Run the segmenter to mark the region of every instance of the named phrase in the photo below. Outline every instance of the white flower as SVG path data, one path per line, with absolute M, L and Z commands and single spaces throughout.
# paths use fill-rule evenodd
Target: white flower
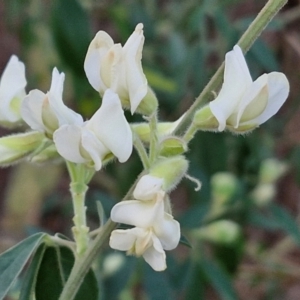
M 39 90 L 32 90 L 25 98 L 21 107 L 21 115 L 25 122 L 34 130 L 46 133 L 50 138 L 54 131 L 64 124 L 75 124 L 79 125 L 83 123 L 82 116 L 65 106 L 62 99 L 63 85 L 65 76 L 64 73 L 59 73 L 55 67 L 52 74 L 52 80 L 50 90 L 47 94 L 45 94 Z
M 135 228 L 124 230 L 114 230 L 111 235 L 110 240 L 110 246 L 111 248 L 123 251 L 127 251 L 127 254 L 132 254 L 138 256 L 143 256 L 146 262 L 156 271 L 163 271 L 166 267 L 166 256 L 164 250 L 172 250 L 178 245 L 180 238 L 180 225 L 172 216 L 164 211 L 164 192 L 160 191 L 159 190 L 153 200 L 147 200 L 143 201 L 135 200 L 123 201 L 114 206 L 111 212 L 111 218 L 113 221 L 130 225 L 135 226 Z
M 1 78 L 0 85 L 0 123 L 4 125 L 11 125 L 11 123 L 15 123 L 22 120 L 20 113 L 20 106 L 23 99 L 26 96 L 25 87 L 27 83 L 25 76 L 25 67 L 23 63 L 13 54 L 8 62 L 4 71 Z
M 133 193 L 134 198 L 140 200 L 152 200 L 161 189 L 164 181 L 162 178 L 152 176 L 148 174 L 141 177 L 136 186 Z
M 54 133 L 53 138 L 58 152 L 61 156 L 70 161 L 76 163 L 83 163 L 92 164 L 96 170 L 100 170 L 102 166 L 102 162 L 105 157 L 111 153 L 117 157 L 120 162 L 125 162 L 131 154 L 132 150 L 132 133 L 129 125 L 124 115 L 118 95 L 107 89 L 103 97 L 101 106 L 91 119 L 82 125 L 66 125 L 62 126 Z
M 240 47 L 236 45 L 232 50 L 226 54 L 225 62 L 224 81 L 220 92 L 216 99 L 209 104 L 210 110 L 219 123 L 218 130 L 222 131 L 227 127 L 235 131 L 246 131 L 254 128 L 265 122 L 277 112 L 286 100 L 289 92 L 289 84 L 287 78 L 283 73 L 275 72 L 264 74 L 253 82 L 244 57 Z
M 133 114 L 147 93 L 148 88 L 146 78 L 143 72 L 141 62 L 142 54 L 142 50 L 144 42 L 143 28 L 143 24 L 138 24 L 133 33 L 129 38 L 123 47 L 119 44 L 115 44 L 111 37 L 105 31 L 99 31 L 89 46 L 85 60 L 84 67 L 88 80 L 95 90 L 99 91 L 101 95 L 109 88 L 118 94 L 122 101 L 129 102 L 130 100 L 131 112 Z

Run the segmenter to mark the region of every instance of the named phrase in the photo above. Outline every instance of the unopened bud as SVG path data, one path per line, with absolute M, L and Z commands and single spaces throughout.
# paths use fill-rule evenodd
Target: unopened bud
M 188 150 L 187 145 L 185 141 L 177 137 L 173 136 L 169 137 L 168 137 L 162 140 L 160 144 L 160 155 L 168 157 L 182 154 Z
M 148 86 L 148 90 L 146 95 L 140 103 L 138 107 L 137 108 L 136 112 L 141 114 L 144 115 L 149 116 L 156 112 L 158 108 L 158 101 L 156 96 L 152 89 Z
M 61 157 L 57 152 L 55 144 L 52 143 L 52 144 L 36 154 L 36 155 L 33 156 L 30 161 L 36 163 L 42 163 L 46 162 L 50 160 L 52 161 L 58 159 L 62 158 Z
M 220 244 L 230 244 L 236 241 L 241 235 L 241 230 L 240 226 L 236 223 L 230 220 L 220 220 L 203 227 L 202 227 L 198 229 L 194 229 L 191 234 L 196 238 Z
M 181 181 L 182 177 L 186 174 L 188 167 L 188 161 L 182 156 L 173 156 L 175 157 L 167 158 L 161 158 L 150 170 L 149 175 L 157 177 L 162 178 L 164 179 L 163 186 L 163 190 L 167 192 L 175 188 L 177 184 Z
M 30 156 L 43 142 L 45 138 L 45 134 L 35 131 L 7 136 L 0 138 L 0 166 L 5 166 L 10 165 L 19 161 L 24 158 Z
M 137 123 L 135 124 L 130 124 L 131 128 L 138 136 L 143 142 L 148 143 L 150 142 L 150 130 L 149 123 Z M 177 120 L 173 122 L 159 122 L 157 125 L 157 132 L 159 137 L 162 137 L 170 135 L 176 128 L 180 122 L 183 116 Z
M 274 198 L 276 194 L 276 190 L 274 184 L 270 183 L 264 183 L 258 185 L 251 194 L 255 204 L 259 206 L 259 207 L 263 207 L 269 204 Z
M 270 158 L 263 161 L 262 166 L 261 164 L 259 175 L 259 179 L 260 183 L 273 183 L 277 180 L 285 173 L 287 169 L 287 165 L 279 160 Z
M 219 172 L 221 173 L 216 173 L 211 179 L 211 181 L 212 197 L 215 203 L 218 203 L 218 205 L 223 205 L 227 203 L 233 196 L 236 192 L 238 187 L 238 182 L 236 178 L 233 174 L 226 172 Z
M 106 256 L 103 262 L 103 275 L 104 277 L 108 277 L 112 276 L 120 270 L 123 266 L 125 262 L 125 258 L 123 254 L 119 253 L 111 253 Z
M 213 115 L 209 106 L 210 105 L 207 105 L 197 111 L 194 116 L 193 123 L 199 130 L 210 131 L 217 131 L 219 124 L 217 120 L 214 115 Z

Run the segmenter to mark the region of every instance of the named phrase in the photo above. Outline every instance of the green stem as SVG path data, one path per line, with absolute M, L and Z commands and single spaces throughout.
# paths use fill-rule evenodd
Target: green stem
M 245 32 L 240 39 L 237 44 L 240 46 L 244 53 L 246 53 L 268 24 L 278 12 L 287 2 L 287 0 L 269 0 Z M 193 104 L 185 114 L 179 125 L 175 128 L 174 134 L 181 135 L 189 125 L 192 121 L 194 113 L 205 103 L 212 99 L 213 95 L 213 92 L 218 90 L 221 85 L 223 80 L 224 66 L 224 61 L 219 68 Z
M 71 182 L 70 186 L 70 190 L 72 197 L 74 213 L 74 217 L 73 220 L 75 225 L 72 229 L 75 241 L 76 241 L 76 253 L 81 257 L 88 247 L 89 241 L 89 229 L 86 225 L 86 217 L 85 196 L 86 192 L 89 188 L 83 183 Z
M 148 170 L 150 166 L 149 158 L 146 150 L 140 138 L 136 135 L 134 137 L 134 146 L 138 153 L 144 168 L 144 169 Z
M 192 123 L 187 130 L 183 136 L 184 141 L 187 143 L 189 143 L 193 138 L 198 129 L 197 128 L 193 123 Z
M 152 116 L 151 115 L 149 120 L 150 134 L 150 143 L 149 158 L 150 164 L 151 166 L 156 159 L 157 155 L 158 142 L 157 125 L 157 112 L 155 112 Z

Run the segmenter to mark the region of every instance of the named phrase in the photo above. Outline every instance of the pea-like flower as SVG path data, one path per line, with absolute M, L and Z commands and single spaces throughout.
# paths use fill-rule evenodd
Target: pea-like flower
M 64 73 L 59 73 L 55 67 L 52 74 L 52 80 L 50 90 L 46 94 L 37 89 L 30 92 L 23 101 L 21 108 L 21 114 L 24 121 L 33 129 L 44 133 L 51 138 L 54 131 L 64 124 L 75 124 L 79 125 L 83 123 L 83 120 L 81 115 L 68 108 L 63 102 L 62 98 L 64 78 L 65 78 Z
M 25 76 L 25 67 L 23 63 L 14 55 L 12 55 L 5 68 L 0 81 L 0 124 L 6 126 L 10 127 L 15 124 L 22 120 L 20 112 L 20 106 L 22 101 L 26 95 L 25 88 L 27 82 Z
M 119 44 L 115 44 L 112 38 L 105 31 L 99 31 L 91 43 L 88 49 L 84 64 L 84 68 L 88 79 L 93 88 L 103 95 L 105 91 L 109 88 L 118 94 L 122 102 L 129 103 L 130 101 L 131 113 L 134 113 L 142 100 L 146 96 L 148 89 L 147 80 L 143 72 L 141 62 L 143 45 L 144 43 L 143 24 L 138 24 L 132 34 L 123 47 Z
M 116 222 L 134 226 L 136 227 L 124 230 L 118 229 L 113 231 L 110 238 L 110 246 L 114 249 L 126 251 L 128 255 L 142 256 L 149 265 L 156 271 L 163 271 L 166 267 L 166 256 L 164 250 L 172 250 L 178 245 L 180 237 L 180 224 L 175 220 L 171 214 L 166 213 L 164 201 L 165 193 L 162 189 L 163 183 L 163 179 L 149 175 L 144 175 L 139 181 L 133 193 L 134 198 L 139 200 L 130 200 L 121 202 L 115 205 L 111 212 L 111 219 Z
M 225 59 L 224 81 L 220 92 L 214 101 L 209 103 L 209 108 L 216 119 L 218 123 L 218 130 L 223 131 L 226 127 L 231 130 L 237 132 L 243 132 L 253 129 L 266 121 L 278 111 L 285 101 L 289 92 L 289 84 L 285 74 L 278 72 L 272 72 L 268 74 L 264 74 L 253 82 L 243 54 L 239 46 L 235 45 L 233 50 L 227 53 Z
M 76 163 L 84 163 L 94 167 L 96 171 L 101 169 L 103 160 L 112 153 L 117 157 L 120 162 L 125 162 L 131 154 L 132 150 L 132 133 L 129 125 L 124 115 L 118 95 L 112 91 L 108 89 L 105 93 L 102 100 L 102 105 L 89 121 L 87 121 L 81 125 L 64 125 L 54 132 L 53 137 L 58 153 L 67 160 Z

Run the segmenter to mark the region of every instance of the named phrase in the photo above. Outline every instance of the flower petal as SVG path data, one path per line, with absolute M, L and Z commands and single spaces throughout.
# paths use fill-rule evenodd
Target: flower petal
M 120 67 L 122 58 L 122 48 L 120 44 L 114 44 L 104 56 L 101 61 L 100 76 L 101 79 L 107 88 L 111 88 L 112 90 L 116 91 L 119 83 L 119 78 L 123 78 L 120 71 Z
M 180 229 L 180 224 L 169 214 L 165 213 L 163 221 L 155 225 L 154 230 L 155 235 L 158 237 L 162 245 L 163 249 L 167 250 L 171 250 L 177 247 L 180 239 L 181 234 Z
M 143 72 L 141 63 L 142 55 L 143 44 L 145 39 L 143 33 L 143 24 L 139 23 L 136 27 L 134 32 L 129 38 L 123 48 L 124 57 L 126 74 L 127 86 L 130 100 L 131 108 L 131 113 L 133 114 L 144 97 L 146 96 L 148 87 L 147 80 Z
M 268 74 L 264 74 L 261 76 L 252 83 L 246 91 L 238 106 L 237 110 L 237 114 L 236 123 L 232 124 L 237 128 L 240 122 L 245 122 L 250 121 L 254 119 L 262 113 L 265 109 L 267 105 L 268 101 L 268 90 L 267 86 L 268 80 Z
M 138 182 L 133 193 L 134 198 L 140 200 L 153 200 L 157 192 L 161 190 L 163 183 L 164 179 L 156 177 L 149 175 L 145 175 L 141 177 L 141 178 Z
M 60 127 L 65 124 L 74 125 L 83 125 L 83 120 L 81 115 L 75 112 L 66 106 L 63 102 L 62 96 L 63 90 L 63 85 L 65 76 L 64 73 L 59 73 L 55 67 L 52 73 L 52 80 L 50 90 L 47 94 L 49 100 L 49 104 L 51 109 L 55 115 L 57 119 Z
M 47 97 L 44 93 L 38 90 L 32 90 L 24 99 L 21 106 L 21 115 L 23 119 L 33 130 L 37 130 L 42 132 L 46 131 L 45 130 L 42 118 L 42 111 L 44 99 Z
M 93 161 L 95 170 L 98 171 L 101 169 L 102 165 L 102 160 L 103 158 L 109 151 L 103 144 L 95 135 L 92 131 L 83 128 L 82 133 L 81 141 L 81 145 L 83 149 L 88 155 L 91 159 Z
M 65 74 L 63 72 L 61 73 L 60 74 L 56 67 L 54 67 L 52 73 L 52 77 L 50 89 L 50 93 L 55 97 L 59 99 L 62 98 L 63 88 L 65 78 Z
M 129 200 L 120 202 L 113 207 L 111 211 L 111 219 L 115 222 L 126 224 L 142 228 L 146 228 L 154 226 L 158 219 L 163 218 L 164 208 L 164 204 L 162 200 L 158 201 L 147 201 Z
M 25 76 L 25 67 L 23 63 L 13 54 L 8 62 L 2 75 L 0 83 L 0 119 L 5 121 L 14 122 L 18 121 L 20 118 L 19 108 L 21 102 L 26 95 L 25 91 L 25 87 L 27 83 Z M 12 102 L 16 96 L 18 99 L 17 108 L 15 112 L 11 106 Z
M 105 55 L 114 44 L 113 40 L 107 33 L 103 31 L 99 31 L 94 38 L 90 44 L 87 52 L 84 64 L 84 69 L 89 82 L 94 89 L 102 93 L 108 88 L 104 83 L 100 76 L 101 70 L 101 66 L 102 60 Z
M 55 131 L 53 135 L 53 139 L 57 149 L 57 152 L 65 159 L 75 163 L 83 163 L 87 162 L 87 158 L 83 157 L 80 151 L 81 139 L 81 127 L 74 125 L 62 125 L 59 129 Z
M 153 242 L 152 247 L 150 247 L 144 252 L 143 257 L 148 264 L 156 271 L 162 271 L 166 269 L 166 255 L 158 238 L 154 235 L 152 235 L 152 240 Z
M 215 100 L 209 103 L 211 111 L 218 121 L 219 125 L 218 131 L 223 131 L 226 125 L 226 121 L 236 110 L 247 88 L 252 84 L 252 80 L 244 57 L 242 52 L 239 46 L 235 46 L 234 49 L 226 54 L 225 60 L 224 81 L 221 89 L 219 94 Z
M 255 120 L 257 123 L 259 125 L 265 122 L 275 114 L 276 114 L 286 100 L 288 96 L 289 92 L 289 83 L 286 77 L 283 73 L 277 72 L 273 72 L 269 74 L 268 75 L 268 88 L 269 98 L 268 103 L 266 108 L 261 115 L 256 118 Z
M 112 231 L 109 242 L 110 247 L 117 250 L 123 251 L 127 251 L 134 247 L 135 242 L 139 233 L 140 229 L 136 228 L 132 228 L 134 229 L 120 230 L 116 230 Z
M 117 157 L 120 162 L 124 162 L 128 159 L 131 154 L 132 150 L 132 133 L 129 125 L 124 115 L 118 95 L 109 89 L 107 89 L 102 100 L 102 105 L 100 108 L 87 123 L 87 128 L 93 131 L 103 144 Z

